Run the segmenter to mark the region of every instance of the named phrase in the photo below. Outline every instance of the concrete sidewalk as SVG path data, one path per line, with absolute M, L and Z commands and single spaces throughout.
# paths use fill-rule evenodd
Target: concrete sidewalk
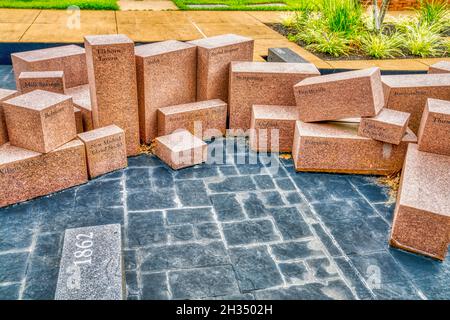
M 449 58 L 443 59 L 410 59 L 335 61 L 325 61 L 297 45 L 296 45 L 264 24 L 280 22 L 283 16 L 284 12 L 265 12 L 251 11 L 247 12 L 207 11 L 92 11 L 84 10 L 80 12 L 80 22 L 78 27 L 74 16 L 64 10 L 0 9 L 0 42 L 56 42 L 79 43 L 83 42 L 83 36 L 89 34 L 105 34 L 124 33 L 137 42 L 151 42 L 175 39 L 184 41 L 227 33 L 235 33 L 255 38 L 255 61 L 264 61 L 263 56 L 267 55 L 268 47 L 286 47 L 291 49 L 320 68 L 353 68 L 357 69 L 372 66 L 378 66 L 385 70 L 426 70 L 429 65 L 441 60 L 450 60 Z

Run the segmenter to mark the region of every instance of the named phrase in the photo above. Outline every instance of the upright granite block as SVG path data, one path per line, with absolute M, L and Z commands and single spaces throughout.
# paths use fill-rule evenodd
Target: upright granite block
M 385 107 L 391 109 L 410 113 L 411 117 L 409 123 L 409 128 L 417 135 L 422 115 L 427 99 L 430 98 L 446 100 L 450 100 L 450 74 L 416 74 L 414 75 L 400 75 L 382 76 L 383 85 L 385 100 Z
M 418 139 L 418 149 L 421 151 L 445 155 L 450 155 L 450 101 L 439 100 L 429 98 L 427 102 L 422 118 L 419 130 Z
M 159 109 L 158 112 L 158 136 L 166 135 L 171 133 L 178 129 L 185 129 L 201 139 L 209 140 L 210 138 L 224 136 L 226 132 L 227 112 L 227 104 L 218 98 L 213 100 L 210 100 L 171 106 Z
M 0 191 L 0 207 L 35 198 L 55 192 L 81 184 L 86 183 L 88 178 L 87 173 L 85 148 L 81 141 L 75 139 L 55 150 L 46 154 L 41 154 L 33 151 L 11 146 L 8 142 L 0 147 Z
M 11 57 L 17 86 L 19 89 L 19 76 L 21 72 L 28 71 L 64 71 L 65 85 L 69 88 L 89 83 L 88 82 L 85 49 L 75 45 L 67 45 L 52 48 L 42 49 L 11 54 Z
M 136 59 L 138 86 L 139 102 L 140 134 L 142 141 L 148 144 L 158 135 L 157 113 L 157 109 L 169 106 L 192 102 L 196 101 L 197 61 L 197 49 L 195 45 L 190 44 L 179 41 L 171 40 L 167 41 L 137 46 L 136 49 Z
M 305 122 L 309 122 L 329 120 L 336 120 L 344 118 L 363 117 L 371 117 L 377 115 L 384 105 L 384 99 L 382 86 L 380 69 L 376 67 L 354 71 L 344 72 L 309 78 L 302 81 L 294 86 L 295 97 L 299 112 L 299 119 Z
M 404 160 L 408 143 L 417 143 L 417 139 L 413 132 L 408 129 L 400 144 L 394 145 L 375 140 L 357 135 L 358 124 L 332 122 L 328 123 L 305 123 L 297 120 L 295 131 L 292 156 L 293 155 L 295 170 L 300 171 L 326 172 L 382 175 L 391 174 L 400 170 Z
M 74 111 L 71 97 L 51 92 L 40 90 L 37 90 L 21 95 L 3 102 L 4 106 L 5 119 L 8 131 L 8 134 L 11 145 L 31 150 L 42 153 L 47 153 L 61 146 L 76 137 L 76 128 Z
M 445 73 L 450 73 L 450 61 L 441 61 L 429 66 L 428 74 Z
M 85 36 L 85 41 L 86 55 L 92 107 L 93 124 L 94 128 L 98 128 L 114 124 L 125 130 L 127 154 L 129 156 L 138 154 L 140 148 L 136 72 L 134 45 L 133 41 L 126 36 L 120 35 L 101 35 Z
M 250 138 L 250 146 L 253 151 L 262 152 L 291 152 L 295 127 L 295 123 L 298 119 L 298 113 L 296 108 L 291 106 L 263 105 L 253 105 L 252 112 Z M 277 139 L 278 136 L 278 140 L 272 140 Z
M 155 141 L 156 143 L 154 151 L 155 155 L 157 156 L 172 168 L 176 170 L 178 169 L 187 167 L 207 161 L 207 144 L 200 139 L 196 137 L 186 130 L 180 130 L 168 135 L 159 137 Z
M 90 96 L 89 85 L 76 86 L 78 87 L 69 88 L 65 90 L 65 94 L 72 97 L 73 102 L 74 106 L 80 110 L 82 115 L 83 127 L 85 131 L 89 131 L 94 129 L 93 123 L 92 112 L 92 107 Z
M 392 246 L 431 257 L 440 260 L 444 260 L 447 253 L 450 240 L 450 200 L 448 196 L 450 188 L 450 179 L 448 175 L 450 171 L 450 157 L 419 151 L 417 144 L 410 144 L 408 150 L 403 168 L 399 191 L 394 217 L 390 242 Z
M 125 134 L 122 129 L 114 125 L 109 126 L 82 133 L 77 136 L 85 144 L 86 148 L 87 161 L 89 176 L 93 178 L 112 171 L 124 168 L 127 166 L 127 159 L 125 143 Z
M 251 109 L 253 105 L 274 105 L 295 106 L 295 99 L 292 87 L 300 81 L 308 77 L 320 75 L 319 71 L 313 64 L 303 63 L 286 63 L 246 62 L 232 62 L 231 66 L 229 100 L 229 127 L 233 131 L 237 131 L 241 129 L 245 131 L 250 128 L 251 116 L 252 112 Z
M 121 224 L 111 224 L 107 225 L 70 229 L 65 230 L 64 242 L 56 291 L 55 296 L 55 300 L 121 300 L 125 299 L 126 291 L 124 270 L 122 253 Z
M 409 113 L 383 108 L 379 114 L 374 117 L 368 118 L 361 118 L 361 119 L 358 131 L 358 135 L 380 141 L 397 145 L 401 143 L 407 129 L 410 116 Z
M 223 35 L 200 39 L 188 42 L 198 47 L 197 80 L 197 101 L 216 99 L 220 99 L 228 103 L 229 70 L 230 62 L 235 61 L 253 61 L 254 39 L 232 34 Z
M 14 90 L 4 89 L 0 88 L 0 146 L 4 144 L 9 141 L 8 136 L 6 124 L 3 110 L 2 101 L 10 99 L 18 95 L 19 93 L 18 91 Z
M 81 110 L 75 107 L 73 108 L 74 110 L 75 119 L 76 131 L 78 133 L 82 133 L 84 130 L 83 123 L 82 114 Z
M 18 78 L 19 88 L 20 93 L 25 93 L 30 92 L 36 90 L 43 90 L 57 93 L 64 94 L 65 90 L 65 86 L 64 75 L 63 71 L 39 71 L 35 72 L 21 72 Z

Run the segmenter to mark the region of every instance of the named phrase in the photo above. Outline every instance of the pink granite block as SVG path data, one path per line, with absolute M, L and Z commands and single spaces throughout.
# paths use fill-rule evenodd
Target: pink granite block
M 343 72 L 317 77 L 307 78 L 294 86 L 295 99 L 299 110 L 299 119 L 305 122 L 309 122 L 329 120 L 336 120 L 344 118 L 363 117 L 371 117 L 377 115 L 384 105 L 384 99 L 382 86 L 380 69 L 375 67 L 356 71 Z
M 231 67 L 229 95 L 229 128 L 232 129 L 230 134 L 241 135 L 237 132 L 249 130 L 250 126 L 253 105 L 276 105 L 295 106 L 295 99 L 292 87 L 301 80 L 312 76 L 316 76 L 320 74 L 317 68 L 312 64 L 305 63 L 251 62 L 232 62 Z
M 429 66 L 428 74 L 445 73 L 450 73 L 450 61 L 441 61 Z
M 7 130 L 3 108 L 2 101 L 10 99 L 18 95 L 20 93 L 19 92 L 15 90 L 3 89 L 0 88 L 0 146 L 4 144 L 9 141 Z
M 450 74 L 415 74 L 413 75 L 402 75 L 382 76 L 383 85 L 385 100 L 385 107 L 391 109 L 410 113 L 411 117 L 409 123 L 409 128 L 417 135 L 422 115 L 427 99 L 430 98 L 445 100 L 450 100 Z
M 125 130 L 127 154 L 129 156 L 138 154 L 140 150 L 138 105 L 136 74 L 136 67 L 134 45 L 133 41 L 125 35 L 101 35 L 85 36 L 86 59 L 87 63 L 92 109 L 93 122 L 94 128 L 98 128 L 114 124 Z
M 61 71 L 39 71 L 35 72 L 21 72 L 18 78 L 19 86 L 19 91 L 22 93 L 27 93 L 36 90 L 43 90 L 58 93 L 64 94 L 65 88 L 64 73 Z
M 17 87 L 20 87 L 18 79 L 21 72 L 28 71 L 64 71 L 65 85 L 69 88 L 89 83 L 87 74 L 85 50 L 81 47 L 74 45 L 67 45 L 52 48 L 42 49 L 11 54 L 11 56 Z
M 149 144 L 158 135 L 157 109 L 164 107 L 192 102 L 196 101 L 197 57 L 197 49 L 195 45 L 173 40 L 137 46 L 136 49 L 136 59 L 138 86 L 139 102 L 140 134 L 142 142 Z
M 390 240 L 391 246 L 437 259 L 444 260 L 447 253 L 450 240 L 450 199 L 448 195 L 450 191 L 450 157 L 419 151 L 417 144 L 410 144 L 408 150 L 403 168 Z
M 198 46 L 197 83 L 197 101 L 219 99 L 228 102 L 229 71 L 230 61 L 253 61 L 253 55 L 254 41 L 253 39 L 233 34 L 221 35 L 187 42 Z
M 68 96 L 41 90 L 36 90 L 8 100 L 3 102 L 3 105 L 10 144 L 22 148 L 27 149 L 41 153 L 47 153 L 55 149 L 68 142 L 76 137 L 76 125 L 72 99 Z
M 0 207 L 24 201 L 55 192 L 81 184 L 86 183 L 88 178 L 87 173 L 85 149 L 83 143 L 77 139 L 69 142 L 47 154 L 42 154 L 32 151 L 12 146 L 8 143 L 0 147 Z
M 178 105 L 158 109 L 158 136 L 168 135 L 179 129 L 185 129 L 201 139 L 208 140 L 214 137 L 219 137 L 224 136 L 226 132 L 227 110 L 227 104 L 220 99 L 210 100 Z
M 410 114 L 408 113 L 385 108 L 380 111 L 380 113 L 374 117 L 368 118 L 361 118 L 361 119 L 358 131 L 358 135 L 380 141 L 397 145 L 400 144 L 406 132 L 408 125 Z
M 199 164 L 207 160 L 207 144 L 200 139 L 196 137 L 186 130 L 180 130 L 165 136 L 157 137 L 155 140 L 155 145 L 154 154 L 167 164 L 170 167 L 175 170 Z
M 422 118 L 419 130 L 418 139 L 418 149 L 421 151 L 445 155 L 450 155 L 450 101 L 439 100 L 429 98 L 427 102 Z
M 114 125 L 109 126 L 78 134 L 78 138 L 85 144 L 89 177 L 94 178 L 103 174 L 127 167 L 127 158 L 125 142 L 125 134 L 122 129 Z
M 327 172 L 361 174 L 388 175 L 399 171 L 402 167 L 408 144 L 418 142 L 414 133 L 408 129 L 402 141 L 399 145 L 393 145 L 357 135 L 358 124 L 332 122 L 328 123 L 305 123 L 297 120 L 295 131 L 292 155 L 294 160 L 295 170 L 300 171 Z
M 90 96 L 89 85 L 84 85 L 76 87 L 65 89 L 65 94 L 72 97 L 73 103 L 75 107 L 81 111 L 83 126 L 83 131 L 90 131 L 94 129 L 93 123 L 91 101 Z
M 81 110 L 75 107 L 74 108 L 74 114 L 75 118 L 76 130 L 77 133 L 81 133 L 84 132 L 83 123 L 82 114 Z
M 252 112 L 250 138 L 250 146 L 253 151 L 260 152 L 291 152 L 292 150 L 293 140 L 295 128 L 295 124 L 298 119 L 298 115 L 297 108 L 290 106 L 266 105 L 254 105 L 252 108 Z

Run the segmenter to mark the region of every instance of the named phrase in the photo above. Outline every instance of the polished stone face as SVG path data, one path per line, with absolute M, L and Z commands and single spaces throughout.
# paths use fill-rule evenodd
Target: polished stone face
M 0 89 L 0 146 L 9 141 L 7 129 L 4 116 L 3 107 L 1 103 L 1 101 L 7 100 L 19 94 L 19 92 L 15 90 L 5 89 Z
M 428 74 L 440 73 L 450 73 L 450 62 L 448 61 L 441 61 L 429 66 Z
M 89 85 L 82 85 L 76 87 L 70 88 L 66 88 L 65 95 L 71 96 L 74 106 L 80 110 L 82 115 L 83 129 L 85 131 L 89 131 L 94 129 L 93 123 L 92 112 L 92 106 L 90 96 Z
M 64 94 L 65 90 L 65 86 L 64 75 L 63 71 L 39 71 L 35 72 L 21 72 L 18 79 L 20 91 L 21 93 L 25 93 L 36 90 L 43 90 L 58 93 Z
M 435 99 L 428 99 L 422 118 L 418 136 L 419 140 L 418 145 L 419 150 L 421 151 L 446 155 L 450 156 L 450 144 L 447 142 L 450 141 L 450 101 L 447 101 Z

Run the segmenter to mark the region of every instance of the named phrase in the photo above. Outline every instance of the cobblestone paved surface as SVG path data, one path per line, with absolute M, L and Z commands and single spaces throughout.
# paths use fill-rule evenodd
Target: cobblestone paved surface
M 249 151 L 246 140 L 229 138 L 213 141 L 209 149 L 217 151 L 210 156 L 221 159 L 222 149 L 226 164 L 206 164 L 174 172 L 153 156 L 145 155 L 129 158 L 129 167 L 91 181 L 87 184 L 0 210 L 0 299 L 53 299 L 56 286 L 64 229 L 114 223 L 122 224 L 128 299 L 450 299 L 450 259 L 443 263 L 389 248 L 388 239 L 394 206 L 388 203 L 388 188 L 377 185 L 374 177 L 334 174 L 294 173 L 292 160 L 280 159 L 276 156 L 262 158 Z M 0 79 L 5 79 L 5 74 L 0 74 Z

